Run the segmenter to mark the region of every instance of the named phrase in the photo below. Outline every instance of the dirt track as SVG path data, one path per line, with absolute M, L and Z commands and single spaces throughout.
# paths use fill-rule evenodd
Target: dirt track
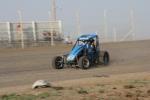
M 55 47 L 31 48 L 23 50 L 19 49 L 4 49 L 0 50 L 0 88 L 16 86 L 21 85 L 29 85 L 33 83 L 35 81 L 39 79 L 44 79 L 50 81 L 56 81 L 73 79 L 80 78 L 92 77 L 96 75 L 105 74 L 117 74 L 128 73 L 141 72 L 150 71 L 150 41 L 140 41 L 136 42 L 115 43 L 102 44 L 102 49 L 107 49 L 110 53 L 111 58 L 111 62 L 109 66 L 105 67 L 106 66 L 98 66 L 94 68 L 87 70 L 76 69 L 66 68 L 62 70 L 55 70 L 51 68 L 51 61 L 52 57 L 58 54 L 60 54 L 64 52 L 69 51 L 70 47 L 71 46 L 59 46 Z

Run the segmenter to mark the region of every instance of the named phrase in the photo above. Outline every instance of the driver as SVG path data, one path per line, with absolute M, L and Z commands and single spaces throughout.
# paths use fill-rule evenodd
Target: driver
M 87 46 L 88 52 L 91 52 L 96 51 L 94 40 L 95 39 L 90 39 L 88 43 L 87 42 Z
M 90 42 L 91 47 L 94 51 L 95 49 L 95 42 L 94 44 L 95 40 L 93 39 L 91 39 Z

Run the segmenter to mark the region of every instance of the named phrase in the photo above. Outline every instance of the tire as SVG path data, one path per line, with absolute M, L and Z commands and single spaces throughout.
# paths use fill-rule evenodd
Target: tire
M 110 58 L 109 57 L 109 53 L 106 51 L 100 51 L 100 63 L 105 64 L 103 65 L 108 65 L 109 63 Z
M 53 58 L 52 63 L 52 67 L 55 69 L 63 69 L 64 67 L 64 60 L 62 56 L 57 56 Z
M 85 56 L 81 57 L 80 57 L 78 62 L 78 66 L 83 69 L 89 69 L 90 67 L 90 63 L 89 59 Z

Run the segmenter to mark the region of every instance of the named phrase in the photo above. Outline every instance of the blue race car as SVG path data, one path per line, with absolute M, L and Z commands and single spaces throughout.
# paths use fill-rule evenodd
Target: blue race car
M 58 69 L 63 69 L 65 65 L 70 66 L 75 66 L 83 69 L 87 69 L 96 64 L 101 64 L 108 65 L 109 63 L 109 53 L 106 51 L 101 51 L 100 48 L 98 35 L 95 33 L 91 34 L 89 34 L 80 36 L 77 40 L 75 44 L 70 52 L 70 53 L 60 56 L 53 57 L 55 58 L 53 59 L 52 64 L 53 68 Z

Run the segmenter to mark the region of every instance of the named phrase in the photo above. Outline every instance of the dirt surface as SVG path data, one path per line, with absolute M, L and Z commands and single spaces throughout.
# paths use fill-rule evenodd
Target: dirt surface
M 31 86 L 21 87 L 14 87 L 5 89 L 5 91 L 8 91 L 9 89 L 9 92 L 0 95 L 0 100 L 149 100 L 150 96 L 150 73 L 148 72 L 138 72 L 140 73 L 122 74 L 108 76 L 104 75 L 100 77 L 95 77 L 78 79 L 62 81 L 57 82 L 53 82 L 51 83 L 51 87 L 45 88 L 38 88 L 33 90 L 30 88 L 29 87 Z M 14 88 L 15 90 L 15 91 L 13 90 Z
M 100 75 L 105 74 L 105 75 L 120 74 L 126 73 L 145 72 L 149 72 L 150 70 L 150 41 L 138 41 L 134 42 L 114 43 L 108 43 L 100 45 L 102 49 L 105 49 L 109 51 L 111 59 L 110 65 L 108 66 L 97 66 L 88 70 L 77 69 L 73 68 L 66 68 L 62 70 L 54 70 L 51 66 L 51 61 L 53 56 L 69 51 L 71 48 L 71 46 L 68 46 L 60 45 L 52 47 L 33 48 L 23 49 L 25 50 L 19 49 L 1 49 L 0 52 L 0 88 L 13 87 L 25 85 L 32 85 L 33 82 L 37 80 L 42 79 L 47 80 L 51 82 L 55 82 L 65 80 L 69 80 L 82 78 L 86 78 Z

